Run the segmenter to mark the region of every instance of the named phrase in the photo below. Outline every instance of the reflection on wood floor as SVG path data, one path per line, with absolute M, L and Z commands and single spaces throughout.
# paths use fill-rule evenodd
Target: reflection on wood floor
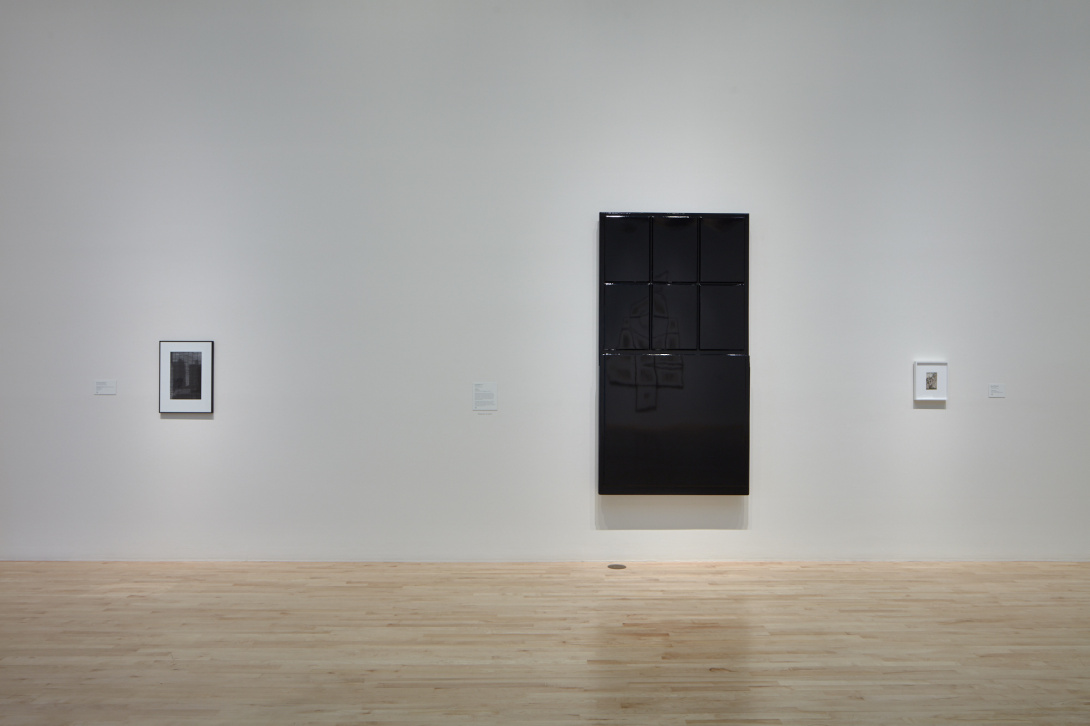
M 608 570 L 605 564 L 0 563 L 0 724 L 689 724 L 1090 724 L 1090 563 L 769 564 L 765 563 L 629 563 L 626 570 Z

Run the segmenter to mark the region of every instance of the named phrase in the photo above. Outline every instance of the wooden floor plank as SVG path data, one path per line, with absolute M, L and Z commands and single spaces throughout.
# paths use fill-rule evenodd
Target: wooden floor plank
M 597 563 L 447 564 L 339 563 L 32 563 L 0 562 L 0 723 L 4 726 L 75 724 L 698 724 L 983 724 L 1090 724 L 1090 563 L 632 563 L 623 571 Z

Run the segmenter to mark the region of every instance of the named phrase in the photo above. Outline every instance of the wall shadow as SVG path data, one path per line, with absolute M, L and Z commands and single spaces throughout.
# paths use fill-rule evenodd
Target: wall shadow
M 739 495 L 596 495 L 596 530 L 678 530 L 697 529 L 742 530 L 748 529 L 748 497 Z

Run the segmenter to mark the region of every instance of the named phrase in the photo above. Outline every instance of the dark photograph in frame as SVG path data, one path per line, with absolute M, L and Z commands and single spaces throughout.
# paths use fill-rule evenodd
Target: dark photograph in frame
M 213 341 L 160 341 L 160 413 L 213 413 Z

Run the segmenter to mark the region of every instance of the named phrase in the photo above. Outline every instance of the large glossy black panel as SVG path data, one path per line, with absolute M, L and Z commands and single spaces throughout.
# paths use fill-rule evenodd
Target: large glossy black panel
M 695 354 L 611 355 L 601 356 L 601 400 L 599 463 L 599 494 L 748 494 L 749 450 L 749 356 Z
M 650 222 L 649 218 L 621 217 L 600 215 L 600 263 L 604 282 L 645 281 L 650 281 Z
M 700 350 L 721 350 L 745 352 L 748 348 L 747 289 L 745 285 L 702 285 L 700 289 Z
M 646 284 L 619 284 L 602 285 L 599 318 L 601 348 L 605 350 L 620 349 L 648 349 L 650 340 L 650 286 Z
M 652 277 L 653 281 L 676 282 L 696 282 L 699 278 L 700 232 L 699 218 L 694 217 L 672 216 L 658 216 L 652 220 Z
M 696 349 L 699 317 L 699 288 L 695 285 L 678 284 L 672 285 L 657 284 L 652 286 L 651 349 L 663 350 Z
M 700 280 L 707 282 L 746 282 L 748 278 L 748 215 L 730 215 L 704 217 L 701 221 L 701 265 Z

